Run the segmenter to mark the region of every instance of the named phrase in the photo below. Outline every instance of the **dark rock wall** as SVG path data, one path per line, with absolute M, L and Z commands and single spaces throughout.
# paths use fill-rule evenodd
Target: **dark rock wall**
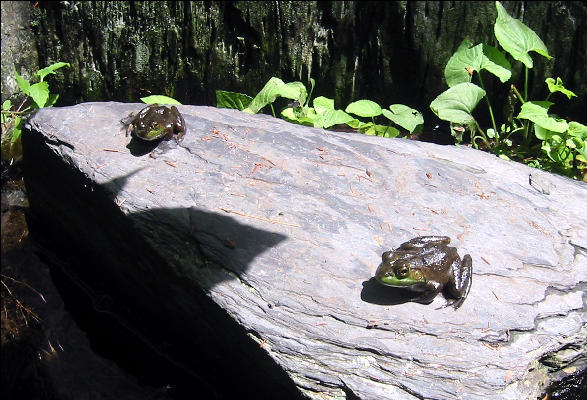
M 168 94 L 187 104 L 215 104 L 215 89 L 232 90 L 254 95 L 271 76 L 277 76 L 285 81 L 300 80 L 306 84 L 310 76 L 316 79 L 315 95 L 334 97 L 338 107 L 343 108 L 351 101 L 366 97 L 385 105 L 402 102 L 429 114 L 428 103 L 446 88 L 443 76 L 444 66 L 461 41 L 467 36 L 475 43 L 484 42 L 495 44 L 493 29 L 496 13 L 494 2 L 244 2 L 42 2 L 34 8 L 32 23 L 42 66 L 59 60 L 72 63 L 72 68 L 60 72 L 54 85 L 64 104 L 96 100 L 136 101 L 149 92 Z M 566 112 L 581 120 L 580 110 L 584 109 L 587 77 L 585 52 L 587 7 L 581 2 L 516 2 L 503 2 L 506 9 L 538 33 L 555 59 L 550 62 L 534 54 L 535 68 L 530 73 L 531 97 L 543 99 L 546 93 L 545 76 L 561 77 L 567 86 L 584 99 L 570 103 L 561 96 L 554 100 L 567 105 Z M 486 77 L 486 84 L 500 102 L 508 87 Z M 522 86 L 523 73 L 515 83 Z

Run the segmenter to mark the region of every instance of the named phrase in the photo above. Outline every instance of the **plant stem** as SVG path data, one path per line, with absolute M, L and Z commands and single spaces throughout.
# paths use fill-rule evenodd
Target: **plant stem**
M 479 138 L 485 143 L 488 148 L 490 148 L 490 144 L 488 139 L 485 133 L 475 119 L 475 124 L 477 128 L 481 134 L 481 136 L 477 135 L 474 135 L 471 140 L 473 145 L 475 149 L 479 149 L 476 143 L 476 139 Z
M 482 79 L 481 73 L 479 71 L 478 75 L 480 84 L 481 84 L 482 89 L 486 92 L 485 96 L 484 96 L 487 103 L 493 128 L 495 133 L 495 139 L 496 141 L 495 146 L 499 146 L 499 136 L 492 108 Z M 483 132 L 480 128 L 478 124 L 479 130 L 483 133 L 484 137 L 485 135 Z
M 514 92 L 522 104 L 524 104 L 526 102 L 524 98 L 521 95 L 517 89 L 514 85 L 511 85 L 511 87 Z
M 528 82 L 529 68 L 527 67 L 525 67 L 525 73 L 524 92 L 524 102 L 527 101 L 528 97 Z

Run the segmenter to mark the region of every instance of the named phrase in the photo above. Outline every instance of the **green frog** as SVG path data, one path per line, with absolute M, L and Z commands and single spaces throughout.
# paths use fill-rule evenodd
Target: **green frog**
M 472 259 L 469 254 L 465 255 L 461 261 L 456 248 L 448 246 L 451 238 L 444 236 L 422 236 L 410 240 L 402 244 L 396 250 L 384 252 L 382 256 L 382 261 L 377 270 L 375 276 L 376 280 L 382 284 L 388 286 L 404 288 L 419 294 L 419 296 L 410 300 L 425 304 L 431 303 L 440 291 L 457 300 L 448 303 L 446 306 L 451 305 L 456 309 L 461 306 L 467 296 L 471 286 L 472 276 Z
M 176 142 L 179 143 L 183 138 L 187 131 L 184 118 L 175 106 L 169 107 L 155 103 L 144 108 L 135 116 L 132 114 L 122 121 L 127 127 L 127 136 L 131 134 L 138 138 L 148 141 L 153 141 L 159 139 L 170 140 L 176 134 Z

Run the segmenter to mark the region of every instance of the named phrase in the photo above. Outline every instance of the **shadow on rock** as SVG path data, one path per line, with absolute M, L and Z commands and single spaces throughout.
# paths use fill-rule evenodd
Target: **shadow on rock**
M 363 288 L 361 292 L 361 300 L 372 304 L 385 305 L 395 305 L 409 302 L 414 298 L 414 294 L 407 290 L 400 288 L 387 287 L 377 282 L 373 276 L 371 279 L 363 282 Z
M 149 141 L 139 140 L 133 137 L 132 137 L 130 141 L 126 147 L 130 152 L 133 156 L 138 157 L 143 156 L 153 151 L 159 144 L 160 140 L 154 141 Z

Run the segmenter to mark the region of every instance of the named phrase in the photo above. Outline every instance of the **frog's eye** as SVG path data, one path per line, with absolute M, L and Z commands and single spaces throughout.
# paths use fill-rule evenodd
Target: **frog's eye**
M 397 277 L 401 279 L 405 278 L 409 275 L 410 271 L 410 269 L 407 265 L 402 263 L 395 268 L 395 270 Z
M 158 122 L 154 121 L 151 124 L 151 128 L 155 129 L 159 128 L 160 124 Z

